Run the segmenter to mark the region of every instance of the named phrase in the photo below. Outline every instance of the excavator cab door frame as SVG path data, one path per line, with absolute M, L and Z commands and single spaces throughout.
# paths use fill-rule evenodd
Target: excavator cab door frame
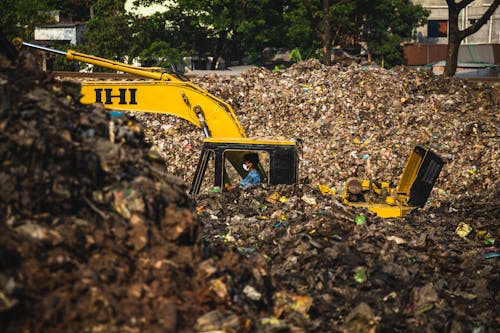
M 397 195 L 407 201 L 408 205 L 422 208 L 426 203 L 432 189 L 438 177 L 440 172 L 444 165 L 444 161 L 437 155 L 428 148 L 420 145 L 416 145 L 408 158 L 396 190 Z
M 215 158 L 214 186 L 223 189 L 226 181 L 225 172 L 225 160 L 230 162 L 241 177 L 246 177 L 246 172 L 241 167 L 244 155 L 250 152 L 264 152 L 268 154 L 269 160 L 269 171 L 268 175 L 262 174 L 263 169 L 260 165 L 258 169 L 263 181 L 270 185 L 285 184 L 293 184 L 297 182 L 298 176 L 298 153 L 295 141 L 278 141 L 243 139 L 231 139 L 211 138 L 205 140 L 202 149 L 189 194 L 195 196 L 199 193 L 210 159 L 210 154 Z

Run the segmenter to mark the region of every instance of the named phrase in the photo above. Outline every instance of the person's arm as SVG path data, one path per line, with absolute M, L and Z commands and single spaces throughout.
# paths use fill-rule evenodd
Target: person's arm
M 231 191 L 235 189 L 237 187 L 238 187 L 239 184 L 232 184 L 234 185 L 230 185 L 225 188 L 227 191 Z
M 253 185 L 257 185 L 259 182 L 260 184 L 260 177 L 259 173 L 255 170 L 253 170 L 240 182 L 240 186 L 243 187 L 247 187 Z

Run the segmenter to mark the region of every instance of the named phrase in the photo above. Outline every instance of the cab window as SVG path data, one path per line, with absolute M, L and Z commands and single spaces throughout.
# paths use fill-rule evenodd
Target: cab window
M 243 156 L 249 153 L 254 153 L 258 155 L 259 159 L 259 166 L 256 168 L 260 175 L 261 179 L 261 183 L 267 183 L 269 178 L 269 174 L 270 158 L 269 153 L 265 151 L 257 151 L 235 150 L 228 150 L 224 152 L 223 159 L 223 164 L 224 180 L 225 186 L 238 183 L 243 179 L 247 172 L 243 171 L 243 176 L 240 176 L 238 171 L 242 171 L 243 160 L 240 165 L 233 165 L 226 155 L 236 152 L 240 153 Z

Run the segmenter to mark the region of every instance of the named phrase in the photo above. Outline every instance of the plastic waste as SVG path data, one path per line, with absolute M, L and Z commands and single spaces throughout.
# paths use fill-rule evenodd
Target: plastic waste
M 258 301 L 262 298 L 262 294 L 256 290 L 253 286 L 247 285 L 246 285 L 243 290 L 243 293 L 249 298 L 254 301 Z
M 212 193 L 219 193 L 220 191 L 220 187 L 216 186 L 214 187 L 209 191 Z
M 367 272 L 365 267 L 357 267 L 354 271 L 354 279 L 357 283 L 361 284 L 366 282 L 367 280 Z
M 395 236 L 391 235 L 393 236 L 389 236 L 388 235 L 387 240 L 397 242 L 395 243 L 399 245 L 402 244 L 406 244 L 407 242 L 407 241 L 400 237 L 396 236 Z
M 366 223 L 366 218 L 364 214 L 362 214 L 358 215 L 355 219 L 356 226 L 357 225 L 362 225 Z
M 460 222 L 455 231 L 456 234 L 461 237 L 464 238 L 468 235 L 469 235 L 472 230 L 472 227 L 466 223 L 464 222 Z
M 489 232 L 484 230 L 479 230 L 481 231 L 477 231 L 474 237 L 476 241 L 478 241 L 482 242 L 487 245 L 493 245 L 495 242 L 494 236 Z
M 307 196 L 309 195 L 305 194 L 301 197 L 301 201 L 302 200 L 308 204 L 313 205 L 317 205 L 317 203 L 316 198 L 315 198 L 311 196 Z
M 334 189 L 322 184 L 318 184 L 317 188 L 323 195 L 327 195 L 327 194 L 331 195 L 335 195 L 336 193 L 335 189 Z

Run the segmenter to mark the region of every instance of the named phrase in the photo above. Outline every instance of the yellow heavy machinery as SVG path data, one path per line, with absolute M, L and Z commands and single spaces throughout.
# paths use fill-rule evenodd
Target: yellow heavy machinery
M 140 76 L 144 80 L 111 80 L 107 81 L 83 80 L 81 84 L 81 97 L 80 102 L 85 104 L 100 103 L 111 110 L 169 114 L 184 119 L 201 128 L 206 137 L 190 191 L 191 196 L 198 194 L 210 159 L 214 161 L 214 186 L 223 189 L 229 182 L 229 174 L 236 173 L 243 177 L 249 173 L 242 168 L 244 155 L 250 152 L 258 153 L 266 163 L 260 163 L 257 169 L 262 180 L 270 185 L 296 183 L 298 179 L 298 149 L 296 140 L 276 140 L 247 138 L 233 110 L 229 104 L 192 83 L 168 72 L 164 72 L 154 69 L 137 67 L 71 50 L 61 51 L 15 39 L 14 44 L 26 46 L 47 52 L 63 55 L 68 59 Z
M 266 166 L 260 165 L 258 169 L 262 180 L 268 184 L 295 184 L 298 179 L 298 146 L 296 140 L 276 140 L 247 138 L 233 110 L 229 104 L 189 81 L 170 73 L 155 69 L 137 67 L 82 53 L 72 50 L 62 51 L 17 40 L 18 46 L 22 45 L 48 52 L 63 55 L 68 59 L 82 62 L 139 76 L 145 80 L 93 81 L 83 80 L 81 89 L 82 97 L 80 102 L 85 104 L 102 103 L 105 107 L 113 110 L 160 113 L 172 115 L 187 120 L 203 130 L 205 137 L 201 153 L 190 191 L 191 195 L 198 195 L 210 161 L 214 162 L 214 179 L 213 186 L 223 189 L 228 182 L 229 164 L 242 178 L 248 173 L 242 168 L 243 156 L 250 151 L 265 156 Z M 343 200 L 346 205 L 365 207 L 384 218 L 402 217 L 415 208 L 424 206 L 443 165 L 442 159 L 425 147 L 416 146 L 410 155 L 397 188 L 392 190 L 386 182 L 379 183 L 351 178 L 346 183 Z
M 422 208 L 426 203 L 431 191 L 444 164 L 443 160 L 438 156 L 427 148 L 417 144 L 413 149 L 409 157 L 406 162 L 401 178 L 396 188 L 391 188 L 388 182 L 377 182 L 369 180 L 361 180 L 355 177 L 348 179 L 345 183 L 343 194 L 343 202 L 347 205 L 357 207 L 364 207 L 383 218 L 401 217 L 418 207 Z

